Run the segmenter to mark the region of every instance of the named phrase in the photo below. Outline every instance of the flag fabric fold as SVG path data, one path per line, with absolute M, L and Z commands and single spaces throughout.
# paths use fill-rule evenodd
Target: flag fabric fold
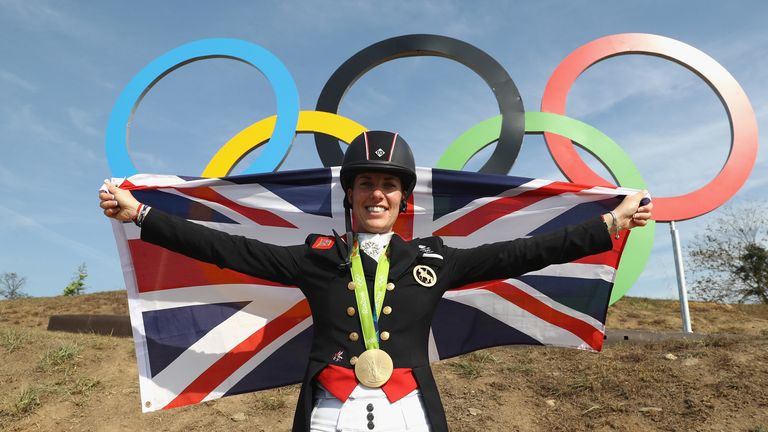
M 129 308 L 136 349 L 143 412 L 148 412 L 202 402 L 225 396 L 301 382 L 311 343 L 312 321 L 308 303 L 298 287 L 282 285 L 191 259 L 140 240 L 140 229 L 131 223 L 112 222 L 129 297 Z M 429 343 L 430 360 L 434 361 L 493 346 L 516 344 L 549 345 L 601 351 L 606 313 L 615 275 L 627 235 L 614 241 L 614 249 L 569 263 L 554 265 L 514 278 L 458 287 L 445 293 L 434 316 Z M 554 181 L 434 169 L 418 168 L 418 185 L 394 228 L 403 239 L 440 235 L 448 246 L 465 247 L 535 235 L 594 217 L 613 209 L 633 189 L 594 187 Z M 117 182 L 145 204 L 211 228 L 279 245 L 302 244 L 309 233 L 344 232 L 343 195 L 338 179 L 338 167 L 211 179 L 158 175 L 136 175 Z

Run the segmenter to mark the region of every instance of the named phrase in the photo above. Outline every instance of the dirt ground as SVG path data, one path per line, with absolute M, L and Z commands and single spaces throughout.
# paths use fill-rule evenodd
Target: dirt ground
M 601 354 L 553 348 L 511 347 L 488 349 L 433 365 L 452 431 L 735 431 L 768 432 L 768 305 L 723 305 L 692 303 L 693 330 L 710 335 L 701 341 L 671 341 L 648 344 L 620 344 L 606 346 Z M 0 402 L 0 429 L 10 431 L 208 431 L 212 430 L 289 431 L 299 387 L 295 386 L 226 398 L 198 405 L 145 414 L 141 413 L 135 355 L 131 339 L 87 334 L 80 335 L 45 331 L 50 314 L 75 313 L 127 314 L 125 292 L 107 292 L 74 297 L 36 298 L 0 302 Z M 609 310 L 608 328 L 680 331 L 678 302 L 625 297 Z

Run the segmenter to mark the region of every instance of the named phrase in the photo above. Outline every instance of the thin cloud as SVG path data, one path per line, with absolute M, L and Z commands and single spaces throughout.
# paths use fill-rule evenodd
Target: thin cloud
M 50 147 L 51 154 L 60 154 L 72 157 L 79 162 L 87 161 L 95 163 L 103 163 L 104 157 L 95 153 L 92 149 L 82 144 L 81 140 L 67 137 L 70 133 L 69 128 L 63 128 L 56 124 L 52 124 L 51 120 L 46 120 L 38 115 L 31 105 L 27 105 L 14 109 L 4 107 L 0 113 L 0 132 L 4 136 L 21 136 L 27 142 L 44 147 Z
M 318 34 L 332 33 L 337 29 L 328 23 L 348 23 L 352 25 L 359 22 L 365 22 L 366 30 L 369 34 L 379 34 L 383 31 L 391 32 L 393 22 L 400 31 L 391 35 L 421 32 L 429 33 L 437 31 L 430 29 L 437 27 L 441 33 L 461 38 L 481 33 L 486 29 L 482 22 L 488 19 L 481 8 L 474 14 L 469 13 L 462 3 L 432 0 L 416 2 L 363 2 L 343 0 L 335 2 L 333 8 L 322 2 L 306 2 L 286 1 L 278 3 L 277 9 L 267 22 L 278 23 L 291 22 L 293 26 L 298 26 L 307 31 Z M 301 15 L 296 13 L 296 9 L 302 9 Z M 292 38 L 292 34 L 286 34 L 284 38 Z
M 4 69 L 0 69 L 0 80 L 19 88 L 29 91 L 34 92 L 38 91 L 39 87 L 29 81 L 24 79 L 17 75 L 9 71 Z
M 669 73 L 669 67 L 662 66 L 658 61 L 651 64 L 643 59 L 622 58 L 620 62 L 611 62 L 610 67 L 594 66 L 586 72 L 587 76 L 576 82 L 573 92 L 575 96 L 569 96 L 569 107 L 568 111 L 574 118 L 587 118 L 609 112 L 622 103 L 632 98 L 639 97 L 647 98 L 662 97 L 666 98 L 683 96 L 696 87 L 697 82 L 687 74 Z M 590 97 L 579 97 L 585 93 Z
M 3 230 L 20 230 L 29 231 L 31 234 L 42 237 L 46 244 L 55 243 L 71 251 L 75 252 L 104 264 L 112 266 L 116 265 L 115 259 L 109 259 L 104 256 L 103 252 L 78 241 L 60 234 L 54 231 L 30 217 L 14 211 L 10 208 L 0 205 L 0 210 L 4 215 Z
M 22 179 L 18 176 L 6 168 L 0 165 L 0 183 L 5 189 L 12 188 L 23 183 Z
M 30 181 L 23 178 L 6 167 L 0 166 L 0 189 L 1 189 L 7 192 L 12 191 L 15 195 L 21 194 L 22 190 L 26 194 L 31 195 L 42 192 L 49 192 L 48 187 L 38 182 Z M 13 196 L 5 199 L 7 203 L 14 203 L 18 200 L 17 196 Z
M 72 123 L 78 130 L 87 135 L 95 137 L 101 136 L 101 132 L 92 125 L 93 116 L 87 112 L 77 108 L 71 107 L 67 109 L 67 113 Z
M 0 130 L 9 131 L 16 131 L 28 136 L 38 139 L 51 140 L 55 140 L 56 136 L 51 132 L 50 128 L 46 127 L 43 119 L 36 115 L 31 105 L 23 105 L 25 106 L 11 108 L 7 107 L 2 107 L 2 115 L 0 115 Z
M 171 172 L 170 167 L 161 159 L 155 155 L 148 153 L 135 151 L 131 151 L 131 157 L 141 169 L 142 172 L 163 173 Z
M 343 103 L 345 106 L 345 111 L 350 112 L 349 117 L 355 119 L 360 118 L 360 119 L 377 115 L 384 111 L 388 111 L 392 110 L 394 106 L 394 102 L 391 96 L 382 90 L 368 86 L 363 90 L 364 96 L 360 97 L 351 97 L 346 99 Z
M 649 173 L 654 184 L 668 186 L 674 190 L 676 195 L 690 192 L 703 186 L 718 174 L 728 156 L 731 137 L 724 117 L 707 119 L 687 118 L 686 113 L 678 113 L 680 124 L 695 125 L 674 130 L 646 131 L 615 137 L 631 154 L 632 159 L 638 167 L 648 169 L 653 166 L 653 171 Z M 683 176 L 684 182 L 680 183 Z
M 34 0 L 0 0 L 0 10 L 2 10 L 4 15 L 10 18 L 17 24 L 33 30 L 48 32 L 52 31 L 70 36 L 87 36 L 93 26 L 89 23 L 83 22 L 70 15 L 43 2 Z

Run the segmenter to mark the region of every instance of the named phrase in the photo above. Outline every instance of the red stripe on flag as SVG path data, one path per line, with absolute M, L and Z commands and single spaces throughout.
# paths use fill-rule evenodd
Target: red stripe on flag
M 287 228 L 298 228 L 288 221 L 270 211 L 244 206 L 220 194 L 209 187 L 198 187 L 194 188 L 173 188 L 185 195 L 217 203 L 225 206 L 235 211 L 260 225 Z
M 135 185 L 128 180 L 126 179 L 124 179 L 118 186 L 119 188 L 129 190 L 133 190 L 138 189 Z
M 168 409 L 201 402 L 204 398 L 248 361 L 279 337 L 299 324 L 311 315 L 307 300 L 302 300 L 281 315 L 271 321 L 240 343 L 212 365 L 189 385 L 167 405 L 162 409 Z
M 272 286 L 284 286 L 284 285 L 254 277 L 228 269 L 222 269 L 215 265 L 202 262 L 140 240 L 129 240 L 128 244 L 135 272 L 138 291 L 142 293 L 175 288 L 221 284 L 250 284 Z
M 408 199 L 406 212 L 399 215 L 393 227 L 393 231 L 399 235 L 404 240 L 408 241 L 413 239 L 414 211 L 414 207 L 413 194 L 411 194 Z
M 600 351 L 603 344 L 603 333 L 591 325 L 574 317 L 555 309 L 515 286 L 505 282 L 500 282 L 483 287 L 482 289 L 492 292 L 523 309 L 535 316 L 547 322 L 570 332 L 580 338 L 596 351 Z
M 134 190 L 161 190 L 164 188 L 169 188 L 169 186 L 159 185 L 136 185 L 132 183 L 126 179 L 118 186 L 122 189 L 131 191 Z M 181 179 L 179 179 L 179 182 L 184 181 Z
M 587 256 L 571 262 L 575 263 L 607 265 L 615 269 L 617 269 L 619 265 L 619 260 L 626 243 L 630 234 L 630 231 L 622 231 L 618 240 L 611 233 L 611 238 L 613 246 L 611 250 L 601 253 Z
M 564 182 L 554 182 L 545 186 L 510 197 L 501 197 L 473 210 L 434 232 L 435 236 L 467 236 L 482 228 L 491 222 L 547 198 L 565 193 L 582 191 L 590 187 Z
M 463 291 L 473 289 L 484 289 L 488 286 L 490 286 L 501 283 L 507 279 L 499 279 L 497 280 L 492 280 L 472 283 L 455 288 L 451 288 L 451 291 Z

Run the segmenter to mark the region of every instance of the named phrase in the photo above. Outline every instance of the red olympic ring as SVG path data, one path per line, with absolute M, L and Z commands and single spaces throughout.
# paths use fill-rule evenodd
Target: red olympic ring
M 728 115 L 732 133 L 730 154 L 719 174 L 709 183 L 701 188 L 685 195 L 662 198 L 654 197 L 654 219 L 658 221 L 675 221 L 693 218 L 713 210 L 721 205 L 737 192 L 747 179 L 755 162 L 758 145 L 757 123 L 752 107 L 744 91 L 731 74 L 713 59 L 690 45 L 668 38 L 652 34 L 628 33 L 607 36 L 585 44 L 570 54 L 559 64 L 547 84 L 542 98 L 541 111 L 565 115 L 567 94 L 578 76 L 591 66 L 607 58 L 627 54 L 641 54 L 657 56 L 677 63 L 692 71 L 705 81 L 719 97 Z M 547 145 L 555 161 L 563 172 L 572 182 L 586 184 L 613 185 L 593 171 L 579 156 L 571 140 L 551 133 L 544 133 Z

